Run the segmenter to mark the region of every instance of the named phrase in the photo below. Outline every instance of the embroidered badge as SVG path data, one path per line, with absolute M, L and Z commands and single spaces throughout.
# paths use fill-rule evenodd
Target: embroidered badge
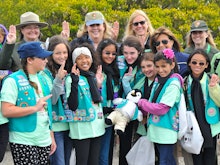
M 212 116 L 211 117 L 216 115 L 217 112 L 215 111 L 217 110 L 211 107 L 207 110 L 207 112 L 208 116 Z
M 152 116 L 152 120 L 154 123 L 158 123 L 160 121 L 160 117 L 158 115 L 154 115 Z

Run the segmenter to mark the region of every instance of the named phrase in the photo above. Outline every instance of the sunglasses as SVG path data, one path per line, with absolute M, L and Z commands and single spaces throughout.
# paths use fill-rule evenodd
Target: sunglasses
M 168 40 L 164 40 L 155 42 L 154 43 L 155 46 L 159 46 L 160 44 L 161 43 L 165 45 L 169 44 L 168 43 Z
M 206 64 L 203 62 L 199 62 L 193 61 L 191 63 L 194 65 L 200 64 L 198 65 L 203 66 Z
M 136 22 L 132 23 L 134 27 L 135 26 L 138 26 L 140 23 L 140 25 L 144 25 L 146 21 L 139 21 L 141 22 Z
M 111 56 L 116 56 L 118 54 L 114 52 L 114 53 L 106 51 L 104 53 L 109 56 L 111 54 L 113 55 Z

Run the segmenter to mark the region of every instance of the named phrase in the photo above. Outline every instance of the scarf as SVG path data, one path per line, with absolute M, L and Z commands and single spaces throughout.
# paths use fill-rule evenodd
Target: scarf
M 90 71 L 86 71 L 80 70 L 80 75 L 84 76 L 86 77 L 90 87 L 90 91 L 92 99 L 94 103 L 98 103 L 101 102 L 101 96 L 97 86 L 97 84 L 95 80 L 95 75 L 94 73 Z
M 149 87 L 148 83 L 148 79 L 149 78 L 145 77 L 144 89 L 144 93 L 143 98 L 147 99 L 148 100 L 150 96 L 151 90 L 154 82 L 153 81 Z
M 204 140 L 203 147 L 212 147 L 213 145 L 213 140 L 212 138 L 210 125 L 207 122 L 205 116 L 205 108 L 203 94 L 200 82 L 201 78 L 202 80 L 203 74 L 198 78 L 194 78 L 192 74 L 191 75 L 191 76 L 193 80 L 191 86 L 191 94 L 193 105 L 194 110 L 196 118 L 200 127 L 202 135 L 203 135 Z
M 113 100 L 114 98 L 114 91 L 112 83 L 112 79 L 115 79 L 113 78 L 115 74 L 111 66 L 109 65 L 103 64 L 102 67 L 103 67 L 103 71 L 106 75 L 107 77 L 106 84 L 107 100 Z M 115 83 L 115 80 L 114 81 Z
M 126 73 L 128 73 L 130 67 L 132 67 L 134 69 L 138 64 L 139 60 L 138 59 L 132 64 L 128 64 L 126 61 L 127 68 L 125 72 Z M 118 94 L 121 98 L 122 97 L 124 92 L 123 85 L 121 84 L 119 89 Z M 135 79 L 135 78 L 134 77 L 134 79 Z
M 160 92 L 162 89 L 167 80 L 168 80 L 173 73 L 173 71 L 171 71 L 169 75 L 166 77 L 160 77 L 158 74 L 157 77 L 159 85 L 155 92 L 153 97 L 152 102 L 155 103 L 160 93 Z

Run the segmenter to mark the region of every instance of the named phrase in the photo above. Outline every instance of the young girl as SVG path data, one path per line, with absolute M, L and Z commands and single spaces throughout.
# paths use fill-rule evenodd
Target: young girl
M 74 115 L 73 120 L 69 125 L 70 129 L 70 137 L 73 141 L 76 153 L 76 164 L 81 165 L 99 165 L 99 159 L 101 143 L 101 137 L 105 132 L 104 118 L 101 103 L 101 95 L 99 89 L 101 88 L 103 79 L 102 70 L 101 66 L 98 67 L 96 72 L 95 64 L 96 60 L 93 56 L 93 50 L 87 43 L 78 47 L 73 50 L 72 55 L 73 66 L 70 75 L 66 79 L 66 83 L 65 81 L 67 99 L 70 110 L 72 110 Z
M 46 58 L 53 53 L 50 51 L 43 50 L 40 42 L 29 42 L 24 44 L 19 47 L 18 52 L 21 59 L 22 69 L 12 74 L 4 80 L 1 92 L 2 110 L 3 115 L 9 118 L 9 139 L 13 160 L 15 164 L 30 164 L 37 165 L 41 164 L 43 165 L 48 164 L 49 154 L 51 154 L 56 150 L 56 146 L 53 135 L 49 128 L 51 122 L 52 114 L 51 100 L 49 98 L 51 97 L 47 82 L 38 72 L 44 69 L 47 62 Z
M 129 36 L 123 41 L 122 46 L 122 50 L 123 54 L 122 56 L 118 56 L 117 60 L 120 73 L 121 80 L 122 82 L 119 91 L 119 96 L 122 97 L 126 97 L 127 94 L 133 89 L 140 89 L 143 87 L 145 78 L 143 73 L 142 73 L 140 68 L 139 65 L 141 54 L 143 50 L 142 46 L 139 39 L 137 37 L 133 36 Z M 125 157 L 128 152 L 130 149 L 132 144 L 132 140 L 133 132 L 136 132 L 136 130 L 138 123 L 135 119 L 134 121 L 129 122 L 129 123 L 126 127 L 125 131 L 123 135 L 120 135 L 120 143 L 119 164 L 122 165 L 126 165 L 127 163 L 126 159 Z
M 69 124 L 67 118 L 65 114 L 65 108 L 63 104 L 63 95 L 65 94 L 64 85 L 64 78 L 67 74 L 67 70 L 70 71 L 70 66 L 68 59 L 70 55 L 70 52 L 68 44 L 66 40 L 64 39 L 59 35 L 54 35 L 56 36 L 51 37 L 49 41 L 48 50 L 53 52 L 52 56 L 49 56 L 47 66 L 45 70 L 40 73 L 47 79 L 47 81 L 49 86 L 52 93 L 52 100 L 53 120 L 52 127 L 54 134 L 55 139 L 57 146 L 57 148 L 55 152 L 50 158 L 50 164 L 53 165 L 69 165 L 70 158 L 72 147 L 72 143 L 70 138 L 69 137 Z
M 97 54 L 101 59 L 104 80 L 103 80 L 101 93 L 102 95 L 103 101 L 102 103 L 104 115 L 106 116 L 111 112 L 113 111 L 113 102 L 112 104 L 113 99 L 118 97 L 118 92 L 119 80 L 120 76 L 118 67 L 116 61 L 118 49 L 117 45 L 113 40 L 109 39 L 105 39 L 100 42 L 96 51 Z M 101 148 L 100 155 L 100 165 L 105 165 L 112 164 L 113 146 L 114 145 L 110 142 L 115 139 L 114 138 L 114 133 L 113 128 L 111 125 L 110 127 L 106 127 L 104 136 L 102 138 Z
M 206 52 L 202 49 L 196 49 L 190 56 L 187 63 L 190 69 L 190 74 L 186 80 L 186 87 L 187 97 L 186 101 L 188 104 L 188 108 L 194 112 L 200 128 L 204 141 L 200 154 L 197 155 L 195 154 L 192 155 L 194 165 L 202 165 L 200 164 L 206 165 L 215 164 L 216 158 L 216 136 L 220 131 L 219 113 L 219 109 L 216 105 L 212 99 L 209 94 L 209 77 L 206 73 L 210 71 L 210 60 Z
M 6 40 L 6 36 L 8 35 L 8 31 L 4 25 L 0 24 L 0 52 L 2 48 L 2 47 Z
M 148 121 L 148 128 L 147 135 L 151 141 L 155 143 L 158 150 L 160 159 L 159 162 L 160 165 L 176 165 L 175 160 L 173 155 L 173 151 L 174 145 L 177 141 L 178 121 L 178 105 L 180 100 L 181 90 L 182 78 L 179 74 L 175 73 L 176 65 L 174 53 L 171 49 L 164 49 L 163 51 L 157 52 L 154 59 L 154 63 L 158 74 L 153 85 L 151 93 L 149 100 L 145 99 L 141 99 L 138 103 L 139 108 L 144 114 L 149 113 L 150 115 Z
M 144 85 L 142 88 L 142 92 L 143 94 L 142 98 L 149 99 L 153 84 L 155 77 L 157 73 L 156 69 L 154 65 L 154 54 L 151 52 L 144 52 L 140 59 L 140 65 L 141 69 L 145 76 L 145 80 Z M 148 116 L 144 115 L 143 121 L 139 123 L 138 129 L 137 132 L 140 135 L 146 135 L 146 127 L 145 129 L 147 117 Z

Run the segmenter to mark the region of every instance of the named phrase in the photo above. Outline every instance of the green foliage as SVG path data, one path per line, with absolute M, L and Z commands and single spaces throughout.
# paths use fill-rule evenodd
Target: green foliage
M 110 24 L 117 20 L 120 24 L 120 29 L 119 42 L 124 34 L 125 27 L 129 17 L 133 10 L 137 9 L 141 9 L 145 11 L 149 17 L 155 29 L 161 26 L 165 26 L 169 27 L 179 40 L 182 45 L 185 46 L 185 37 L 190 28 L 191 23 L 195 20 L 202 19 L 206 21 L 212 31 L 214 37 L 218 47 L 220 44 L 220 21 L 219 17 L 220 9 L 219 10 L 220 5 L 219 0 L 82 0 L 84 1 L 76 0 L 13 0 L 1 0 L 0 5 L 1 13 L 0 11 L 1 24 L 4 24 L 8 28 L 12 24 L 19 24 L 21 14 L 28 11 L 32 11 L 38 14 L 42 22 L 48 22 L 50 26 L 47 28 L 42 29 L 43 36 L 43 40 L 53 35 L 60 33 L 62 28 L 62 22 L 65 20 L 70 23 L 71 35 L 72 40 L 75 36 L 79 27 L 84 21 L 85 15 L 86 13 L 94 10 L 98 10 L 102 12 Z

